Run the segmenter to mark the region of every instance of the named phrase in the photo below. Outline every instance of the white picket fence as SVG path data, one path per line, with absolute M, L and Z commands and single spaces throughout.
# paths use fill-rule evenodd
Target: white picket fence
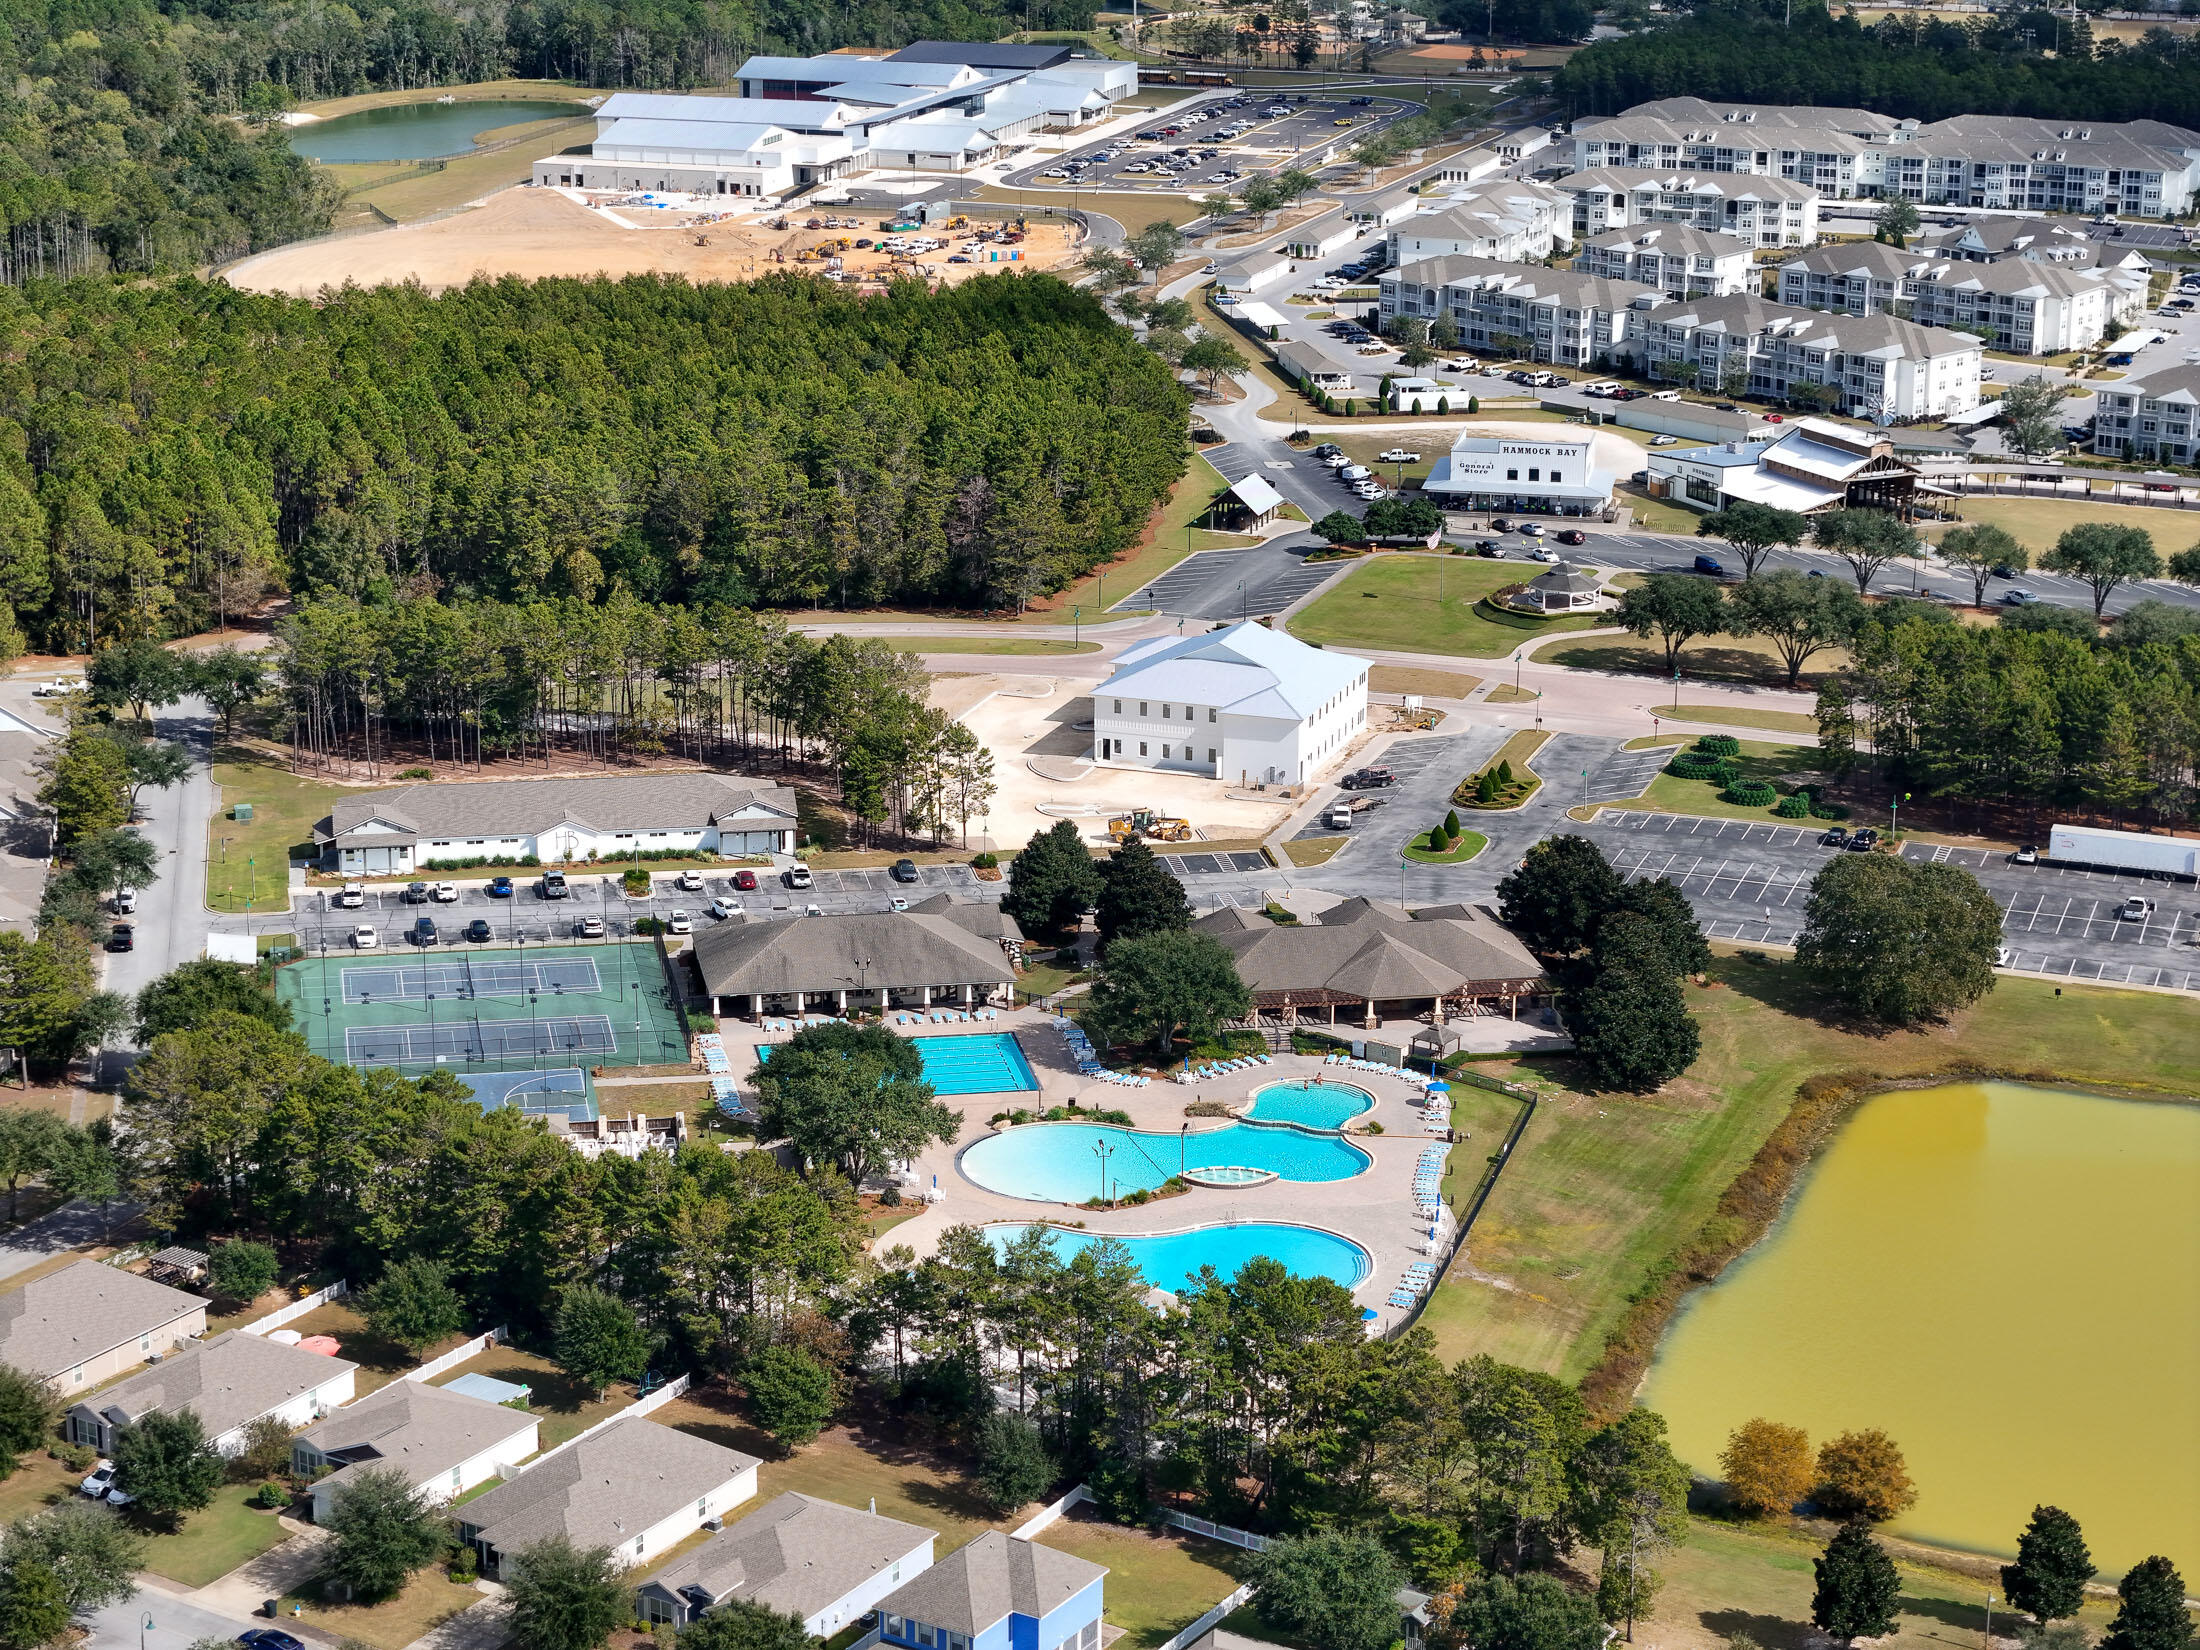
M 1088 1486 L 1080 1484 L 1050 1505 L 1044 1508 L 1011 1533 L 1013 1539 L 1029 1540 L 1055 1523 L 1073 1506 L 1094 1500 Z
M 1164 1643 L 1158 1650 L 1185 1650 L 1254 1596 L 1256 1589 L 1251 1583 L 1239 1587 L 1207 1612 Z
M 239 1327 L 239 1332 L 250 1335 L 263 1336 L 308 1314 L 330 1301 L 344 1297 L 351 1291 L 347 1280 L 340 1280 L 258 1320 Z
M 411 1381 L 426 1381 L 450 1369 L 468 1361 L 493 1345 L 502 1343 L 507 1337 L 507 1332 L 503 1325 L 474 1337 L 428 1363 L 406 1372 L 400 1379 Z
M 1176 1511 L 1165 1513 L 1165 1521 L 1169 1526 L 1223 1542 L 1252 1552 L 1265 1552 L 1272 1539 L 1256 1533 L 1225 1526 Z

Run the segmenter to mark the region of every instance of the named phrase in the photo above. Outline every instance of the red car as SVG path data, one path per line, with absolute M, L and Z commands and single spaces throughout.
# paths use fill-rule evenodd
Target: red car
M 735 873 L 733 885 L 737 891 L 756 891 L 759 886 L 757 875 L 753 870 L 742 869 Z

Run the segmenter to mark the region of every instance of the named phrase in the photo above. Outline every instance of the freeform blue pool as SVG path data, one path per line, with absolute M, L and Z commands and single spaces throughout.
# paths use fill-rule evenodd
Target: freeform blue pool
M 1374 1107 L 1374 1096 L 1353 1085 L 1330 1082 L 1317 1078 L 1269 1085 L 1258 1090 L 1247 1116 L 1255 1120 L 1282 1122 L 1320 1130 L 1335 1130 Z
M 1211 1266 L 1225 1279 L 1234 1278 L 1247 1262 L 1260 1256 L 1275 1259 L 1295 1275 L 1327 1277 L 1350 1289 L 1366 1279 L 1372 1263 L 1365 1249 L 1336 1234 L 1310 1227 L 1278 1223 L 1205 1226 L 1162 1234 L 1117 1236 L 1148 1283 L 1175 1292 L 1193 1285 L 1202 1266 Z M 1065 1262 L 1110 1235 L 1045 1226 L 989 1225 L 983 1231 L 999 1253 L 1027 1229 L 1045 1231 L 1053 1238 L 1055 1251 Z
M 1108 1125 L 1057 1123 L 1021 1125 L 976 1142 L 961 1155 L 962 1172 L 979 1185 L 1011 1197 L 1075 1204 L 1100 1196 L 1103 1167 L 1109 1196 L 1158 1188 L 1184 1167 L 1233 1166 L 1269 1170 L 1285 1181 L 1320 1182 L 1350 1178 L 1369 1167 L 1370 1156 L 1338 1135 L 1310 1133 L 1296 1128 L 1245 1123 L 1189 1133 L 1150 1133 Z
M 973 1033 L 964 1035 L 918 1037 L 911 1039 L 922 1059 L 924 1077 L 941 1096 L 1039 1089 L 1038 1081 L 1011 1033 Z M 771 1050 L 768 1045 L 758 1048 L 759 1060 L 768 1062 Z

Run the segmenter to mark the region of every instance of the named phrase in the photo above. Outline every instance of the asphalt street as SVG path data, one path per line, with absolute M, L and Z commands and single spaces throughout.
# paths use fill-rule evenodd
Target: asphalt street
M 89 1650 L 184 1650 L 200 1640 L 231 1640 L 254 1624 L 229 1618 L 176 1595 L 141 1585 L 129 1599 L 96 1611 L 83 1619 L 89 1635 L 85 1642 Z

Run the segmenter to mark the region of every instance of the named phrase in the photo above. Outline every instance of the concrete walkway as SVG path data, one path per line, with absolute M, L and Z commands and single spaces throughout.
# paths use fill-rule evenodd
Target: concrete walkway
M 278 1513 L 277 1517 L 290 1538 L 258 1555 L 190 1595 L 192 1603 L 221 1615 L 251 1616 L 266 1600 L 294 1592 L 312 1577 L 320 1566 L 329 1532 Z

